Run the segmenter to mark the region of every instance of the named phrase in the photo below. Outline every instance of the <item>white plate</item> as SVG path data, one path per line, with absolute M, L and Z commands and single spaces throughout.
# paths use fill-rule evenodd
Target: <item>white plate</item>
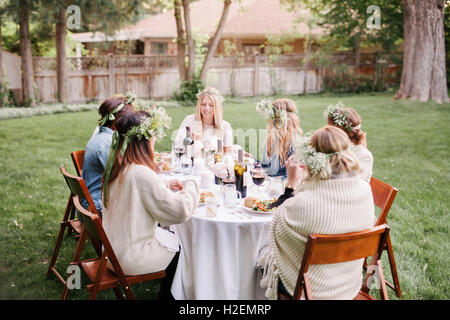
M 257 216 L 263 216 L 272 215 L 275 211 L 275 210 L 267 212 L 257 211 L 256 211 L 251 208 L 245 207 L 247 206 L 242 206 L 242 207 L 246 213 L 247 212 Z

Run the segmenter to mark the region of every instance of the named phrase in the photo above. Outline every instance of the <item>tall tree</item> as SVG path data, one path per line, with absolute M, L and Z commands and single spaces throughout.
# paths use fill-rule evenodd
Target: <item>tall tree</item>
M 190 14 L 190 0 L 182 0 L 183 6 L 184 18 L 186 33 L 186 40 L 188 48 L 188 62 L 187 79 L 188 81 L 192 80 L 195 75 L 195 48 L 194 41 L 192 35 L 192 28 Z
M 174 0 L 174 14 L 176 22 L 177 32 L 177 42 L 178 64 L 180 79 L 187 80 L 186 57 L 186 48 L 185 33 L 183 25 L 182 10 L 182 4 L 181 0 Z
M 67 69 L 66 48 L 66 11 L 65 7 L 60 7 L 57 12 L 56 29 L 56 39 L 57 61 L 57 83 L 58 101 L 63 103 L 68 101 L 68 73 Z
M 224 4 L 220 20 L 214 35 L 209 44 L 207 54 L 201 70 L 200 78 L 202 82 L 205 82 L 212 58 L 216 50 L 222 34 L 229 12 L 230 6 L 232 2 L 231 0 L 224 0 Z
M 22 76 L 23 98 L 24 102 L 31 106 L 35 106 L 34 89 L 34 80 L 32 59 L 31 46 L 30 36 L 29 29 L 30 7 L 30 3 L 26 0 L 19 0 L 19 15 L 20 37 L 20 50 L 21 56 Z
M 446 59 L 444 29 L 444 16 L 445 0 L 403 0 L 404 24 L 404 45 L 403 66 L 400 87 L 395 96 L 396 99 L 411 99 L 423 101 L 433 100 L 439 103 L 449 102 L 446 74 Z

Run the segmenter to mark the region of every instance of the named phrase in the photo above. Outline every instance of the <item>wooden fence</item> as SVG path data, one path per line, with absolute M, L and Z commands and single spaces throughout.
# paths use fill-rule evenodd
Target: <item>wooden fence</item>
M 92 100 L 102 100 L 114 94 L 130 91 L 136 93 L 137 97 L 157 99 L 170 98 L 178 88 L 180 82 L 176 56 L 152 56 L 134 55 L 132 56 L 115 56 L 68 58 L 67 63 L 69 71 L 69 102 L 82 102 Z M 324 77 L 330 76 L 333 65 L 346 63 L 350 65 L 355 62 L 350 55 L 334 55 L 331 65 L 320 67 L 313 59 L 306 69 L 304 65 L 304 54 L 291 54 L 273 57 L 256 55 L 243 57 L 214 57 L 208 74 L 207 85 L 216 87 L 223 95 L 252 96 L 256 95 L 317 93 L 324 89 Z M 57 101 L 56 58 L 34 57 L 34 64 L 35 81 L 39 97 L 42 102 L 52 102 Z M 376 55 L 362 55 L 360 71 L 375 76 Z M 395 68 L 399 67 L 390 63 L 389 68 Z

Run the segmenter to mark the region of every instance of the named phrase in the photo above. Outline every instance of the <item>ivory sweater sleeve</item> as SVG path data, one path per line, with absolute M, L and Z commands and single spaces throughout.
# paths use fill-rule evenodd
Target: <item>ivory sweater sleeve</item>
M 199 186 L 195 181 L 191 180 L 185 181 L 183 190 L 177 193 L 173 192 L 162 182 L 154 171 L 142 166 L 136 166 L 133 172 L 137 183 L 139 194 L 146 211 L 152 215 L 157 221 L 164 225 L 178 224 L 190 219 L 199 202 Z M 161 182 L 155 184 L 155 180 Z

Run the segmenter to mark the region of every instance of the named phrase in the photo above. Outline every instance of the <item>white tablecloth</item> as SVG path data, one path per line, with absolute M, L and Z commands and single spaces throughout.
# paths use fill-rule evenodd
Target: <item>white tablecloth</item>
M 228 209 L 221 203 L 216 217 L 206 217 L 206 207 L 199 206 L 192 218 L 185 223 L 171 226 L 178 238 L 182 248 L 172 286 L 172 293 L 176 300 L 184 299 L 193 300 L 217 300 L 264 299 L 264 289 L 260 288 L 261 271 L 256 269 L 256 264 L 259 250 L 268 240 L 269 230 L 272 214 L 260 214 L 247 212 L 242 206 L 242 202 L 233 209 Z M 218 194 L 218 185 L 208 190 Z

